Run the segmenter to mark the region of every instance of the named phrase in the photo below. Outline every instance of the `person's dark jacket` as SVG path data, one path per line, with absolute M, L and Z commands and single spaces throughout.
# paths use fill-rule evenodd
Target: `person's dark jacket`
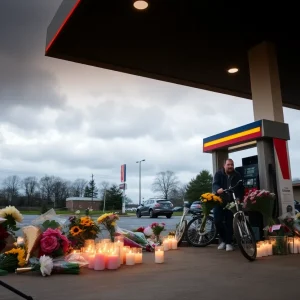
M 217 194 L 218 189 L 223 188 L 221 189 L 226 189 L 230 187 L 237 185 L 238 181 L 242 179 L 241 174 L 236 171 L 234 171 L 228 178 L 228 175 L 226 174 L 224 169 L 217 171 L 214 176 L 212 189 L 213 193 Z M 244 186 L 241 184 L 236 187 L 234 191 L 235 193 L 236 198 L 243 200 L 244 194 Z M 229 202 L 233 201 L 233 199 L 228 197 L 229 196 L 223 194 L 219 196 L 221 196 L 223 200 L 223 205 L 225 205 Z

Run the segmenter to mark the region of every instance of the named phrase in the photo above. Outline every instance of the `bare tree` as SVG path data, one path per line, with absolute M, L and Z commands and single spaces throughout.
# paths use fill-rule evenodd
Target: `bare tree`
M 100 184 L 99 189 L 99 197 L 103 200 L 105 195 L 105 191 L 109 190 L 110 187 L 110 183 L 106 181 L 102 181 Z
M 54 189 L 55 178 L 56 177 L 52 176 L 45 175 L 45 176 L 41 178 L 39 183 L 40 189 L 41 198 L 44 200 L 47 200 L 47 204 L 51 199 L 53 195 Z
M 76 179 L 72 184 L 71 190 L 72 196 L 77 197 L 83 197 L 84 195 L 85 188 L 88 183 L 86 180 L 82 179 Z
M 164 172 L 161 172 L 157 174 L 152 185 L 152 188 L 153 192 L 156 192 L 161 194 L 164 199 L 169 199 L 170 193 L 171 195 L 172 190 L 176 190 L 178 188 L 179 182 L 174 172 L 172 171 L 168 171 Z
M 53 200 L 55 208 L 56 207 L 65 207 L 65 202 L 67 197 L 68 198 L 70 194 L 71 188 L 71 182 L 64 180 L 58 177 L 55 177 L 54 180 L 53 184 L 53 188 L 51 197 Z
M 8 177 L 3 180 L 3 187 L 9 200 L 10 201 L 11 201 L 13 197 L 17 197 L 18 196 L 21 185 L 21 180 L 17 175 L 13 175 Z
M 22 182 L 23 187 L 25 191 L 25 195 L 27 196 L 27 205 L 30 205 L 31 201 L 31 200 L 33 197 L 38 188 L 38 182 L 36 177 L 26 177 Z

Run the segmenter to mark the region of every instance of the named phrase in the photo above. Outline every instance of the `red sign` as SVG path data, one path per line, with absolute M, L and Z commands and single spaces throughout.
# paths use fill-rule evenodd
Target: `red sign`
M 124 165 L 121 165 L 121 182 L 126 182 L 126 164 L 122 164 Z

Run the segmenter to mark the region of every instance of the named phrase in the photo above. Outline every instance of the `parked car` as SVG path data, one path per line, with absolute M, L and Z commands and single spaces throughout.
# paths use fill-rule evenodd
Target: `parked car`
M 154 218 L 160 216 L 166 216 L 167 218 L 171 218 L 173 213 L 173 205 L 170 201 L 163 199 L 150 199 L 145 201 L 142 205 L 137 208 L 136 215 L 139 218 L 143 216 L 150 216 L 150 218 Z
M 190 208 L 190 212 L 196 213 L 201 211 L 202 209 L 201 202 L 199 201 L 195 201 L 191 204 Z

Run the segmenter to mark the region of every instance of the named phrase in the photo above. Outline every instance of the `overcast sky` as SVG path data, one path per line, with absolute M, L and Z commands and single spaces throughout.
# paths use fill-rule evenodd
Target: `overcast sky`
M 186 183 L 202 169 L 212 170 L 211 155 L 202 153 L 202 142 L 203 138 L 253 121 L 252 102 L 247 100 L 134 76 L 45 57 L 44 53 L 47 28 L 62 0 L 1 0 L 0 20 L 0 181 L 11 175 L 18 175 L 22 178 L 29 175 L 40 177 L 46 174 L 58 176 L 71 180 L 82 178 L 89 180 L 93 172 L 97 183 L 104 180 L 114 183 L 120 183 L 120 164 L 127 163 L 127 195 L 138 202 L 138 167 L 137 160 L 146 159 L 142 166 L 142 198 L 153 196 L 151 185 L 157 172 L 168 170 L 175 171 L 181 183 Z M 299 131 L 300 111 L 284 109 L 285 121 L 290 124 L 291 140 L 289 144 L 293 177 L 300 177 L 299 163 L 300 155 L 298 148 L 300 137 Z M 237 166 L 241 163 L 241 157 L 256 154 L 256 149 L 232 154 Z

